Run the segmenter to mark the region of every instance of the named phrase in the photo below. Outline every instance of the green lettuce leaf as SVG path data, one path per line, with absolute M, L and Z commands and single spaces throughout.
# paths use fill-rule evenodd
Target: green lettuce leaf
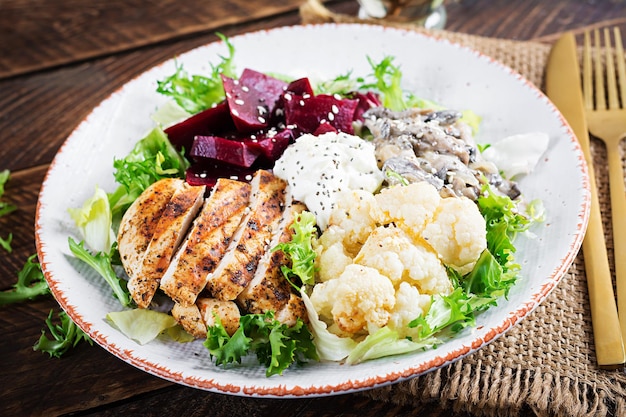
M 229 77 L 235 77 L 235 68 L 233 60 L 234 56 L 234 48 L 227 38 L 221 34 L 217 34 L 227 45 L 229 53 L 228 57 L 221 57 L 222 61 L 218 65 L 212 66 L 211 73 L 209 76 L 195 75 L 190 76 L 183 68 L 182 65 L 177 65 L 175 73 L 161 81 L 157 81 L 157 92 L 173 98 L 180 107 L 190 114 L 195 114 L 203 110 L 207 109 L 224 100 L 225 96 L 221 76 L 222 74 Z
M 295 362 L 301 363 L 310 360 L 317 360 L 318 356 L 308 328 L 302 320 L 298 319 L 296 324 L 290 327 L 277 321 L 274 317 L 274 313 L 270 311 L 264 314 L 249 314 L 241 317 L 239 327 L 233 335 L 229 336 L 217 315 L 215 315 L 215 325 L 208 327 L 207 336 L 204 344 L 217 365 L 223 365 L 241 362 L 242 357 L 254 352 L 260 363 L 266 366 L 266 376 L 279 375 Z
M 136 198 L 153 183 L 161 179 L 170 177 L 184 178 L 185 172 L 189 164 L 185 157 L 175 149 L 161 128 L 156 127 L 137 143 L 134 148 L 125 158 L 113 161 L 116 170 L 114 174 L 115 179 L 120 186 L 112 193 L 108 195 L 112 215 L 114 220 L 119 219 Z
M 346 364 L 354 364 L 369 360 L 383 357 L 403 354 L 431 348 L 436 344 L 437 340 L 434 338 L 425 339 L 415 342 L 409 339 L 400 337 L 397 331 L 386 326 L 369 335 L 352 350 L 346 360 Z
M 84 202 L 82 208 L 69 208 L 68 212 L 78 228 L 87 246 L 96 251 L 108 252 L 112 244 L 115 240 L 115 235 L 112 229 L 112 215 L 107 194 L 104 190 L 96 186 L 96 188 L 93 196 Z
M 93 346 L 93 341 L 74 323 L 66 313 L 62 311 L 58 314 L 59 324 L 53 323 L 53 310 L 51 310 L 47 318 L 46 322 L 48 330 L 53 338 L 48 338 L 45 328 L 39 339 L 33 347 L 33 350 L 47 353 L 52 357 L 59 358 L 69 350 L 78 345 L 81 341 L 85 341 Z
M 285 265 L 281 266 L 281 270 L 286 279 L 298 290 L 301 288 L 295 284 L 292 277 L 298 277 L 303 284 L 313 285 L 315 281 L 315 267 L 314 265 L 316 253 L 313 247 L 313 242 L 317 234 L 315 214 L 307 211 L 303 211 L 297 215 L 291 227 L 294 231 L 291 241 L 279 244 L 272 251 L 282 250 L 287 256 L 290 261 L 291 266 Z
M 11 290 L 0 292 L 0 305 L 15 303 L 31 300 L 50 293 L 48 285 L 44 277 L 40 264 L 35 261 L 37 255 L 33 254 L 26 261 L 21 271 L 18 272 L 18 279 Z
M 164 313 L 148 309 L 133 309 L 107 313 L 106 319 L 116 328 L 121 331 L 124 335 L 142 345 L 150 342 L 161 334 L 166 333 L 180 340 L 189 341 L 190 339 L 180 335 L 179 331 L 168 333 L 173 328 L 180 327 L 177 321 L 171 315 Z
M 112 245 L 110 253 L 98 252 L 94 254 L 90 253 L 84 246 L 84 242 L 77 243 L 69 236 L 68 241 L 71 252 L 79 259 L 84 262 L 97 272 L 100 276 L 104 278 L 106 282 L 111 288 L 115 296 L 125 308 L 133 306 L 133 302 L 127 287 L 126 281 L 118 277 L 113 268 L 112 264 L 117 252 L 117 244 Z

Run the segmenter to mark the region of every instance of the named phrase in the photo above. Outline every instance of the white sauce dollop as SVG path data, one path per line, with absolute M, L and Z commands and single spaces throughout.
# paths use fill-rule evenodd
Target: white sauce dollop
M 303 202 L 316 217 L 317 224 L 323 231 L 327 227 L 331 211 L 335 206 L 338 193 L 343 191 L 359 189 L 374 193 L 380 186 L 384 177 L 377 165 L 374 145 L 358 137 L 349 134 L 329 132 L 318 136 L 307 134 L 298 138 L 295 143 L 290 145 L 276 162 L 273 173 L 289 183 L 294 199 Z

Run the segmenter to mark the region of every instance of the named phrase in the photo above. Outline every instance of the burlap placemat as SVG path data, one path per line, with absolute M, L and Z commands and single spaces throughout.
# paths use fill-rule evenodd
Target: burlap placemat
M 626 416 L 626 375 L 623 371 L 601 371 L 596 365 L 584 266 L 583 254 L 579 253 L 574 263 L 552 294 L 530 315 L 496 341 L 451 365 L 410 380 L 393 385 L 364 392 L 366 396 L 403 405 L 410 404 L 417 407 L 426 402 L 439 401 L 442 406 L 456 411 L 488 416 L 515 416 L 524 408 L 530 408 L 539 416 Z M 429 31 L 429 34 L 471 47 L 511 67 L 539 87 L 543 87 L 544 70 L 551 46 L 539 43 L 494 39 L 444 31 Z M 303 23 L 342 22 L 350 23 L 363 22 L 355 17 L 333 13 L 316 0 L 309 0 L 300 10 Z M 608 213 L 608 182 L 604 149 L 599 142 L 593 141 L 592 145 L 603 213 Z M 610 243 L 610 220 L 607 216 L 605 228 Z M 411 30 L 425 31 L 409 26 L 403 26 Z

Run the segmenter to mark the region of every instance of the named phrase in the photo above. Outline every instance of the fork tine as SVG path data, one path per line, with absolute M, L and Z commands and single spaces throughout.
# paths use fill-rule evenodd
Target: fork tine
M 594 106 L 593 93 L 593 83 L 591 48 L 590 35 L 588 31 L 584 31 L 583 58 L 583 95 L 585 107 L 588 110 L 593 110 Z
M 604 35 L 606 67 L 607 88 L 608 96 L 608 103 L 609 109 L 619 109 L 619 102 L 616 81 L 615 64 L 614 64 L 612 44 L 610 37 L 610 32 L 608 28 L 604 28 Z
M 598 29 L 594 29 L 594 56 L 595 92 L 595 108 L 598 110 L 606 110 L 606 102 L 604 84 L 604 74 L 602 62 L 600 37 Z
M 626 63 L 624 55 L 624 49 L 622 43 L 621 32 L 618 27 L 614 27 L 614 33 L 617 65 L 619 86 L 620 86 L 620 94 L 622 102 L 622 108 L 626 108 Z

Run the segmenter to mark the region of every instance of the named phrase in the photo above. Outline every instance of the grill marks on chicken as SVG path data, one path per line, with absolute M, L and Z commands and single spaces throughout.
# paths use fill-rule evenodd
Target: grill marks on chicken
M 173 255 L 185 236 L 187 230 L 202 205 L 205 190 L 205 186 L 192 186 L 185 184 L 180 188 L 176 190 L 162 212 L 160 217 L 153 229 L 152 237 L 143 257 L 140 267 L 136 268 L 133 276 L 129 278 L 128 287 L 130 292 L 137 305 L 142 308 L 148 307 L 159 285 L 160 280 L 169 265 Z M 141 217 L 141 213 L 136 213 Z
M 143 193 L 138 197 L 128 209 L 119 229 L 117 238 L 119 247 L 119 252 L 126 272 L 130 279 L 134 280 L 135 271 L 141 267 L 145 253 L 151 240 L 162 213 L 175 192 L 183 187 L 185 181 L 178 179 L 164 179 L 153 184 Z
M 270 309 L 277 312 L 286 306 L 289 301 L 291 293 L 291 286 L 283 275 L 281 267 L 289 262 L 284 252 L 279 251 L 267 251 L 262 257 L 252 280 L 237 298 L 237 302 L 247 311 L 254 313 L 261 313 Z M 278 244 L 290 241 L 293 235 L 293 230 L 291 226 L 296 216 L 305 209 L 304 203 L 294 202 L 286 207 L 280 220 L 279 226 L 273 235 L 270 247 L 275 248 Z M 287 201 L 291 201 L 290 195 Z
M 226 179 L 220 179 L 207 199 L 188 236 L 170 264 L 160 284 L 160 288 L 176 302 L 186 306 L 193 305 L 201 291 L 205 288 L 211 273 L 215 270 L 240 224 L 243 216 L 247 210 L 250 198 L 250 184 Z
M 119 249 L 125 269 L 129 274 L 129 291 L 139 307 L 147 309 L 158 287 L 175 302 L 171 313 L 188 332 L 198 338 L 206 337 L 207 326 L 214 324 L 214 312 L 218 316 L 229 333 L 237 328 L 241 313 L 263 313 L 274 310 L 276 319 L 292 326 L 298 318 L 306 319 L 306 311 L 302 301 L 282 275 L 281 266 L 289 262 L 283 251 L 271 251 L 280 242 L 288 241 L 293 233 L 290 227 L 296 215 L 305 208 L 301 203 L 293 202 L 286 183 L 267 171 L 261 170 L 256 172 L 250 184 L 221 178 L 208 197 L 204 198 L 205 188 L 189 186 L 180 180 L 162 180 L 146 190 L 124 216 L 120 230 Z

